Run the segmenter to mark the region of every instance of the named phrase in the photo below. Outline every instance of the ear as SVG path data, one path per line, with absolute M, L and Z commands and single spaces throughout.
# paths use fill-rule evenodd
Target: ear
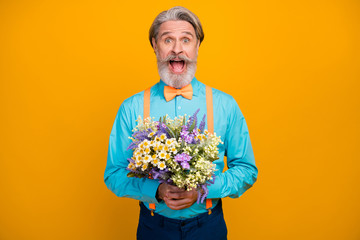
M 155 39 L 153 36 L 152 41 L 152 45 L 154 50 L 156 50 L 156 48 L 157 48 Z
M 197 41 L 196 52 L 198 52 L 200 44 L 200 40 Z

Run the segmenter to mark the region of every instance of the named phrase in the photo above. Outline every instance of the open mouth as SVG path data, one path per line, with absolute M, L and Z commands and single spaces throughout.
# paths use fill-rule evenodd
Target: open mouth
M 178 73 L 176 74 L 182 73 L 185 69 L 185 67 L 186 65 L 184 60 L 170 60 L 169 62 L 170 70 L 174 73 Z

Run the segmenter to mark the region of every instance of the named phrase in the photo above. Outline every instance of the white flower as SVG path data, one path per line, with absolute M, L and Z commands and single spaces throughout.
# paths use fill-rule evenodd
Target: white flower
M 143 162 L 146 163 L 150 162 L 152 158 L 148 155 L 145 155 L 143 158 Z
M 166 134 L 161 134 L 160 137 L 161 141 L 165 141 L 167 139 Z
M 159 169 L 162 170 L 166 168 L 166 165 L 164 161 L 159 161 L 158 166 Z
M 146 164 L 142 165 L 142 166 L 141 170 L 144 171 L 147 169 L 148 165 Z
M 166 158 L 166 154 L 168 154 L 164 151 L 161 151 L 158 155 L 159 158 L 161 159 L 165 159 Z

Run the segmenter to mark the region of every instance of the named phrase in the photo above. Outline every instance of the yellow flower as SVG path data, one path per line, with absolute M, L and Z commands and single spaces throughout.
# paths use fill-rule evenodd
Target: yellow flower
M 160 138 L 163 142 L 166 138 L 166 135 L 164 134 L 163 133 L 160 137 Z
M 161 170 L 165 169 L 166 166 L 165 163 L 166 162 L 160 161 L 158 165 L 158 168 Z
M 147 154 L 149 154 L 151 150 L 150 150 L 149 146 L 148 148 L 145 148 L 144 152 Z
M 166 145 L 171 145 L 173 142 L 173 140 L 169 139 L 166 140 Z
M 129 169 L 133 169 L 134 170 L 136 168 L 134 164 L 131 162 L 130 162 L 128 166 Z
M 145 148 L 149 146 L 149 142 L 148 141 L 144 141 L 143 144 L 144 149 Z
M 145 171 L 147 169 L 148 165 L 146 164 L 145 163 L 142 167 L 142 171 Z
M 145 155 L 143 159 L 144 162 L 149 162 L 151 159 L 152 158 L 148 155 Z
M 152 160 L 153 165 L 155 165 L 155 166 L 159 163 L 159 159 L 156 158 Z
M 168 160 L 170 159 L 170 155 L 171 154 L 167 153 L 165 159 Z
M 165 159 L 166 155 L 166 152 L 162 151 L 161 151 L 158 156 L 159 156 L 160 159 Z
M 175 155 L 177 152 L 177 151 L 175 147 L 172 147 L 171 149 L 171 153 L 172 151 Z

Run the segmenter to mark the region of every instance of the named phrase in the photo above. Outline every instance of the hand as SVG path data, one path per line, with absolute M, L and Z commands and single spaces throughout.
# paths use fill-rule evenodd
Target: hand
M 188 191 L 184 189 L 181 189 L 175 186 L 164 183 L 162 183 L 158 188 L 158 197 L 163 200 L 169 208 L 175 210 L 179 210 L 187 208 L 191 206 L 197 200 L 198 194 L 196 189 L 192 189 L 191 191 Z

